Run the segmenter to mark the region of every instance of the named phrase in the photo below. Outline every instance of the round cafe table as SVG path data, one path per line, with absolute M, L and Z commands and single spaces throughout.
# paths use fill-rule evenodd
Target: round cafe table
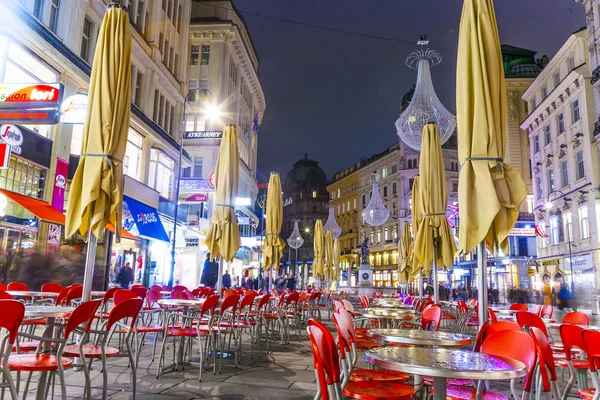
M 397 299 L 377 299 L 379 300 L 373 302 L 374 307 L 391 308 L 397 308 L 408 309 L 408 308 L 401 300 Z
M 407 319 L 414 314 L 414 310 L 400 309 L 394 309 L 380 308 L 374 307 L 372 308 L 364 309 L 355 314 L 365 318 L 374 319 L 378 319 L 382 320 L 385 328 L 388 328 L 390 321 L 395 320 L 402 320 Z
M 419 376 L 428 375 L 434 378 L 434 400 L 446 400 L 446 379 L 451 378 L 481 380 L 501 380 L 518 378 L 527 375 L 526 367 L 521 361 L 491 356 L 481 353 L 466 350 L 420 347 L 383 347 L 367 351 L 365 355 L 366 362 L 377 367 L 413 374 Z
M 53 292 L 32 291 L 12 290 L 7 290 L 6 293 L 7 293 L 14 297 L 50 297 L 55 298 L 57 297 L 59 293 Z
M 422 346 L 438 346 L 442 347 L 461 346 L 469 345 L 472 339 L 468 335 L 444 332 L 418 330 L 396 329 L 370 329 L 367 334 L 374 339 L 389 342 L 409 345 Z
M 66 317 L 76 309 L 74 307 L 58 306 L 45 306 L 25 305 L 25 317 L 35 317 L 46 318 L 46 327 L 42 336 L 49 338 L 53 338 L 55 334 L 54 327 L 55 318 L 61 318 Z M 37 387 L 36 395 L 36 399 L 45 399 L 45 390 L 49 382 L 49 376 L 48 372 L 41 372 Z M 48 342 L 43 343 L 43 351 L 49 351 L 51 343 Z

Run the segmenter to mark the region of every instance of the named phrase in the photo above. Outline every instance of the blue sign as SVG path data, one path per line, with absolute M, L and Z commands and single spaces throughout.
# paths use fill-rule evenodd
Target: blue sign
M 123 223 L 124 229 L 128 231 L 134 231 L 134 225 L 138 232 L 137 236 L 169 242 L 170 242 L 169 238 L 165 231 L 157 210 L 151 207 L 124 195 L 123 197 L 124 202 Z

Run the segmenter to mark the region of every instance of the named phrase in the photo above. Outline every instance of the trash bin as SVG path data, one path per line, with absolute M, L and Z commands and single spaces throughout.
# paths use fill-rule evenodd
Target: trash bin
M 599 295 L 595 295 L 593 296 L 592 309 L 592 315 L 599 315 L 600 313 L 600 297 Z

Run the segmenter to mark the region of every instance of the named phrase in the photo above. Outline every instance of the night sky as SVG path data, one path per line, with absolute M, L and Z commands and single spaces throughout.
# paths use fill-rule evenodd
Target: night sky
M 310 158 L 318 160 L 328 177 L 364 157 L 380 152 L 397 140 L 394 123 L 398 116 L 402 97 L 416 80 L 416 72 L 405 66 L 406 56 L 417 47 L 415 43 L 421 34 L 427 34 L 431 47 L 443 56 L 443 62 L 432 69 L 433 82 L 441 101 L 450 111 L 455 112 L 455 71 L 458 28 L 463 0 L 234 0 L 246 21 L 260 59 L 260 80 L 266 96 L 267 109 L 260 131 L 258 162 L 260 174 L 268 177 L 270 171 L 280 172 L 284 178 L 295 161 L 308 152 Z M 553 55 L 572 32 L 585 25 L 584 7 L 572 0 L 495 0 L 501 43 L 527 48 L 538 52 L 537 57 Z M 274 20 L 268 16 L 395 40 L 376 39 L 312 28 Z

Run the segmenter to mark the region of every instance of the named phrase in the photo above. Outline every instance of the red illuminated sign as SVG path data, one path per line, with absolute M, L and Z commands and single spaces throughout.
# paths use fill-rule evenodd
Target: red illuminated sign
M 22 108 L 49 107 L 58 106 L 62 97 L 63 89 L 63 85 L 58 83 L 46 84 L 0 84 L 0 108 Z

